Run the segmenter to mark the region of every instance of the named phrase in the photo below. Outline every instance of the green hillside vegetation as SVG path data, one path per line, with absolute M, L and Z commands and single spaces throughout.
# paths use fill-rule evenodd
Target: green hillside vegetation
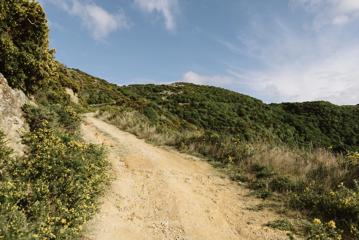
M 322 147 L 331 147 L 336 150 L 345 150 L 358 147 L 359 131 L 359 106 L 338 106 L 325 102 L 289 103 L 268 105 L 256 99 L 220 88 L 180 83 L 182 84 L 156 86 L 152 85 L 135 85 L 124 88 L 138 98 L 142 97 L 158 106 L 162 109 L 176 115 L 177 117 L 206 130 L 237 136 L 245 141 L 268 140 L 280 141 L 286 144 L 303 146 Z
M 252 188 L 257 196 L 263 198 L 286 199 L 287 207 L 299 210 L 314 218 L 320 218 L 324 223 L 310 227 L 307 231 L 309 235 L 315 236 L 324 231 L 331 232 L 325 222 L 335 221 L 338 227 L 345 230 L 344 236 L 354 238 L 358 236 L 359 210 L 358 187 L 359 174 L 358 147 L 358 123 L 359 117 L 358 106 L 337 106 L 327 102 L 286 103 L 280 104 L 266 104 L 254 98 L 219 88 L 182 83 L 167 85 L 145 85 L 117 86 L 74 69 L 66 69 L 63 79 L 77 85 L 76 91 L 84 106 L 95 111 L 100 110 L 101 114 L 114 124 L 125 130 L 133 133 L 156 144 L 173 146 L 179 150 L 206 157 L 214 164 L 225 168 L 235 181 L 247 182 L 248 187 Z M 321 239 L 331 239 L 325 233 Z M 342 235 L 339 229 L 333 236 Z
M 55 70 L 56 66 L 53 59 L 54 50 L 49 50 L 48 29 L 46 16 L 41 6 L 35 1 L 6 1 L 2 0 L 0 4 L 0 67 L 2 74 L 7 77 L 10 85 L 14 87 L 19 88 L 25 91 L 35 91 L 39 85 L 44 84 L 51 79 L 53 74 L 57 74 Z
M 308 234 L 315 236 L 322 231 L 333 232 L 327 226 L 325 222 L 335 221 L 337 228 L 346 230 L 343 235 L 352 238 L 358 237 L 359 205 L 357 182 L 359 177 L 358 143 L 358 123 L 359 117 L 358 106 L 337 106 L 327 102 L 286 103 L 280 104 L 266 104 L 254 98 L 219 88 L 182 83 L 167 85 L 147 85 L 117 86 L 74 69 L 67 69 L 63 77 L 69 82 L 76 78 L 76 91 L 84 106 L 95 111 L 100 110 L 103 117 L 120 128 L 133 133 L 156 144 L 173 146 L 182 151 L 206 157 L 214 164 L 225 168 L 235 181 L 245 181 L 258 197 L 285 200 L 287 207 L 299 210 L 314 218 L 321 218 L 323 223 L 308 228 Z M 325 233 L 321 239 L 331 239 Z M 339 230 L 333 236 L 342 235 Z
M 45 239 L 80 239 L 82 226 L 96 211 L 99 197 L 108 178 L 107 173 L 108 164 L 104 155 L 104 151 L 101 147 L 83 143 L 79 133 L 79 128 L 81 121 L 80 113 L 83 108 L 70 102 L 70 98 L 65 94 L 64 83 L 59 79 L 61 65 L 53 59 L 53 50 L 48 50 L 48 28 L 46 16 L 40 4 L 35 1 L 21 0 L 17 1 L 0 1 L 0 72 L 7 78 L 10 85 L 24 91 L 36 101 L 36 105 L 28 105 L 23 108 L 31 131 L 23 137 L 23 141 L 29 147 L 25 157 L 15 157 L 10 149 L 5 146 L 5 140 L 0 128 L 0 239 L 12 240 Z
M 189 129 L 194 128 L 204 130 L 208 132 L 217 132 L 237 137 L 245 141 L 268 141 L 282 143 L 287 145 L 316 148 L 321 147 L 330 148 L 336 152 L 344 152 L 350 150 L 358 150 L 359 141 L 359 106 L 338 106 L 325 101 L 298 103 L 266 104 L 254 98 L 220 88 L 183 83 L 168 85 L 135 85 L 120 87 L 89 75 L 78 70 L 63 68 L 64 70 L 61 78 L 76 92 L 86 105 L 110 105 L 125 108 L 134 109 L 142 113 L 155 125 L 166 125 L 171 128 L 176 127 Z
M 8 80 L 11 86 L 23 90 L 36 101 L 37 106 L 25 106 L 24 111 L 31 130 L 23 139 L 30 149 L 25 157 L 17 158 L 11 155 L 11 151 L 5 147 L 4 138 L 0 135 L 0 239 L 80 239 L 82 225 L 96 210 L 97 202 L 107 178 L 107 163 L 104 156 L 104 150 L 100 147 L 83 143 L 79 135 L 80 114 L 86 111 L 97 111 L 110 122 L 125 130 L 156 144 L 172 146 L 182 151 L 205 157 L 212 163 L 223 168 L 235 181 L 244 182 L 259 197 L 286 202 L 286 207 L 299 210 L 315 221 L 306 227 L 309 239 L 340 239 L 339 235 L 349 239 L 359 239 L 359 106 L 338 106 L 325 102 L 266 104 L 254 98 L 220 88 L 183 83 L 168 85 L 145 85 L 117 86 L 78 70 L 68 68 L 54 59 L 54 50 L 48 49 L 48 27 L 45 13 L 36 1 L 21 0 L 17 1 L 0 1 L 0 71 Z M 80 104 L 73 104 L 64 89 L 70 88 L 79 96 Z

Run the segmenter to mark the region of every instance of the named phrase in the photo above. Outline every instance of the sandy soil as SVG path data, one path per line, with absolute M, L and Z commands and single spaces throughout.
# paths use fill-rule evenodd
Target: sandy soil
M 196 240 L 242 240 L 288 239 L 285 232 L 271 229 L 262 225 L 281 217 L 268 210 L 256 211 L 248 210 L 263 201 L 248 195 L 248 190 L 231 181 L 221 173 L 202 160 L 168 149 L 153 146 L 140 139 L 88 114 L 85 119 L 82 129 L 84 139 L 91 143 L 104 144 L 108 149 L 108 157 L 112 164 L 113 180 L 107 191 L 98 214 L 86 226 L 84 239 L 89 240 Z

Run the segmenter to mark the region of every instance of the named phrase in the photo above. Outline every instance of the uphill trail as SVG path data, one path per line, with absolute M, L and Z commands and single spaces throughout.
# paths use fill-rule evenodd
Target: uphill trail
M 86 114 L 82 128 L 82 134 L 85 140 L 91 143 L 102 144 L 106 146 L 109 160 L 112 166 L 112 180 L 102 200 L 102 204 L 99 211 L 92 220 L 88 222 L 85 231 L 84 240 L 223 240 L 269 240 L 288 239 L 285 232 L 265 227 L 266 223 L 281 218 L 275 213 L 268 210 L 255 211 L 249 210 L 262 202 L 250 195 L 248 190 L 231 181 L 222 173 L 203 160 L 165 148 L 153 146 L 131 134 L 122 131 L 114 126 L 99 119 L 92 114 Z

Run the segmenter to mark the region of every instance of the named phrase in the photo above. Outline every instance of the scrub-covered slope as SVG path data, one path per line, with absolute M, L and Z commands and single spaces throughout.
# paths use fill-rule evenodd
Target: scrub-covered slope
M 140 112 L 147 116 L 151 123 L 158 125 L 166 125 L 170 128 L 196 128 L 206 131 L 232 135 L 247 141 L 274 141 L 292 145 L 322 147 L 330 147 L 336 151 L 340 151 L 357 148 L 359 144 L 359 105 L 353 106 L 339 106 L 323 101 L 299 103 L 266 104 L 261 101 L 246 95 L 215 87 L 205 86 L 183 83 L 179 83 L 168 85 L 134 85 L 122 87 L 110 84 L 103 80 L 92 77 L 78 70 L 67 69 L 63 78 L 76 83 L 76 89 L 85 104 L 107 104 L 135 110 Z

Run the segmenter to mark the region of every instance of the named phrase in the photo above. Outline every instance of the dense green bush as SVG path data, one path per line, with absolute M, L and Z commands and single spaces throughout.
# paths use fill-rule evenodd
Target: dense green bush
M 45 121 L 49 127 L 54 128 L 60 128 L 70 133 L 76 133 L 79 127 L 81 122 L 81 116 L 77 113 L 75 108 L 70 105 L 64 106 L 60 104 L 51 104 L 46 106 L 42 105 L 36 106 L 28 105 L 24 105 L 23 110 L 27 118 L 27 120 L 31 130 L 34 131 L 39 128 L 41 128 Z
M 97 207 L 97 200 L 103 189 L 104 183 L 108 180 L 107 171 L 108 164 L 105 158 L 103 149 L 94 145 L 84 143 L 77 135 L 80 121 L 78 113 L 71 107 L 58 105 L 36 106 L 28 105 L 24 107 L 31 132 L 24 137 L 24 142 L 29 148 L 26 156 L 19 158 L 11 157 L 11 151 L 5 147 L 3 136 L 0 133 L 0 239 L 75 239 L 79 238 L 82 226 L 92 215 Z
M 319 191 L 315 186 L 307 187 L 304 192 L 293 194 L 291 200 L 291 206 L 297 209 L 304 210 L 310 210 L 310 215 L 319 217 L 326 220 L 334 220 L 340 228 L 345 229 L 348 235 L 350 235 L 354 238 L 359 237 L 358 232 L 354 232 L 359 228 L 359 187 L 352 189 L 348 188 L 341 184 L 338 189 L 331 191 Z
M 338 152 L 359 149 L 359 106 L 338 106 L 325 102 L 288 103 L 268 105 L 254 98 L 220 88 L 182 83 L 170 85 L 133 85 L 123 88 L 122 92 L 133 100 L 148 102 L 156 113 L 171 119 L 175 118 L 180 122 L 185 122 L 207 131 L 225 135 L 231 135 L 245 141 L 254 141 L 283 143 L 293 146 L 303 146 L 308 148 L 317 147 L 326 147 Z
M 89 219 L 96 209 L 96 202 L 102 190 L 107 178 L 106 170 L 108 164 L 104 157 L 103 149 L 96 146 L 83 143 L 78 137 L 67 133 L 58 128 L 50 127 L 47 120 L 42 120 L 32 132 L 25 137 L 25 142 L 29 148 L 28 156 L 16 159 L 8 155 L 6 151 L 2 152 L 0 160 L 1 171 L 0 188 L 0 210 L 1 214 L 0 221 L 0 238 L 11 239 L 74 239 L 79 237 L 83 223 Z
M 319 219 L 315 218 L 312 224 L 308 224 L 306 228 L 306 230 L 308 233 L 308 240 L 342 240 L 342 232 L 339 228 L 338 230 L 335 221 L 331 220 L 326 223 L 324 223 Z
M 51 79 L 53 75 L 56 75 L 56 64 L 53 59 L 53 50 L 49 50 L 48 29 L 46 16 L 41 6 L 37 1 L 23 0 L 13 1 L 15 0 L 6 1 L 2 0 L 0 3 L 0 72 L 4 74 L 11 86 L 27 91 L 34 92 L 40 85 L 44 84 Z

